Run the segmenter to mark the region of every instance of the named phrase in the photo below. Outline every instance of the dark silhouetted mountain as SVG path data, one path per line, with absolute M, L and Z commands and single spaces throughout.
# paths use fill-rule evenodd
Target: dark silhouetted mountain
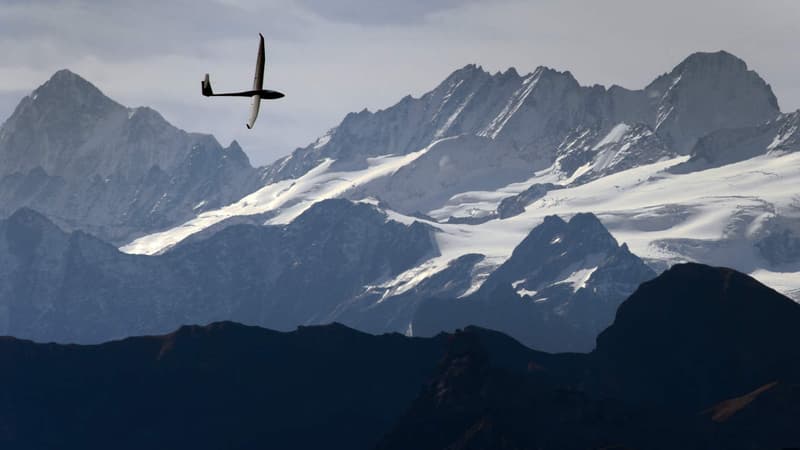
M 32 207 L 46 215 L 60 226 L 69 230 L 82 229 L 113 243 L 123 243 L 136 236 L 177 225 L 199 212 L 220 207 L 236 200 L 260 186 L 256 171 L 236 141 L 225 149 L 210 135 L 187 133 L 172 126 L 157 112 L 147 107 L 127 108 L 111 100 L 89 82 L 67 70 L 61 70 L 22 101 L 0 129 L 0 211 L 6 217 L 21 207 Z
M 487 349 L 479 330 L 470 329 L 453 334 L 449 349 L 435 376 L 391 432 L 377 445 L 379 449 L 624 449 L 743 449 L 796 447 L 800 440 L 797 424 L 800 371 L 800 352 L 795 344 L 800 317 L 800 306 L 743 274 L 727 269 L 688 264 L 675 267 L 646 284 L 621 305 L 615 323 L 601 335 L 594 353 L 552 355 L 529 353 L 527 367 L 489 365 L 486 357 L 495 351 Z
M 406 338 L 399 335 L 371 336 L 337 325 L 299 329 L 288 334 L 230 323 L 218 323 L 204 327 L 183 327 L 170 335 L 132 338 L 96 346 L 66 346 L 38 344 L 9 338 L 0 339 L 0 360 L 5 368 L 0 374 L 5 393 L 0 398 L 0 445 L 5 449 L 42 449 L 63 448 L 100 449 L 185 448 L 210 450 L 268 448 L 317 449 L 367 449 L 373 446 L 419 391 L 441 357 L 445 343 L 443 338 L 428 340 Z
M 597 375 L 610 390 L 609 395 L 634 401 L 640 398 L 659 404 L 692 409 L 710 406 L 721 399 L 737 397 L 769 382 L 800 380 L 800 348 L 796 344 L 800 331 L 800 305 L 749 277 L 730 269 L 714 268 L 697 264 L 681 264 L 673 267 L 654 280 L 645 283 L 619 308 L 614 324 L 600 334 L 593 356 L 605 372 Z
M 440 292 L 431 292 L 431 297 L 440 296 L 422 303 L 413 318 L 412 327 L 415 335 L 425 336 L 470 325 L 477 325 L 507 333 L 531 347 L 549 351 L 590 351 L 593 347 L 597 334 L 611 323 L 618 306 L 644 281 L 657 275 L 623 245 L 621 247 L 593 214 L 577 214 L 568 223 L 556 216 L 549 216 L 517 246 L 509 259 L 493 272 L 475 293 L 456 299 L 442 299 Z
M 796 336 L 800 323 L 800 306 L 746 276 L 726 269 L 690 264 L 677 266 L 644 285 L 621 306 L 614 324 L 603 333 L 593 354 L 551 354 L 535 351 L 500 333 L 473 327 L 433 338 L 409 338 L 397 334 L 372 336 L 338 325 L 303 327 L 289 334 L 229 323 L 184 327 L 169 335 L 133 338 L 93 346 L 37 344 L 12 338 L 0 338 L 0 381 L 5 389 L 0 397 L 0 446 L 11 449 L 80 448 L 278 448 L 479 449 L 752 449 L 797 447 L 800 431 L 797 426 L 800 373 Z M 28 216 L 41 229 L 48 224 Z

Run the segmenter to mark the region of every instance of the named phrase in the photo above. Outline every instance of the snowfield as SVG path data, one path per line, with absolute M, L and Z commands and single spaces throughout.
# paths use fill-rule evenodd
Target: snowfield
M 671 174 L 664 170 L 688 159 L 684 156 L 619 172 L 582 185 L 552 191 L 528 206 L 522 214 L 506 219 L 494 219 L 477 225 L 441 223 L 388 210 L 388 218 L 405 223 L 421 221 L 437 227 L 436 239 L 442 254 L 389 281 L 383 287 L 394 288 L 386 296 L 399 294 L 446 267 L 451 260 L 469 253 L 479 253 L 487 256 L 482 265 L 485 270 L 477 272 L 475 290 L 488 271 L 502 263 L 521 240 L 549 214 L 568 218 L 579 212 L 591 212 L 597 215 L 618 241 L 627 243 L 631 250 L 659 271 L 677 262 L 692 261 L 731 267 L 745 272 L 788 295 L 800 290 L 800 267 L 769 264 L 754 245 L 775 217 L 800 223 L 800 195 L 791 188 L 800 185 L 800 153 L 762 155 L 739 163 L 687 174 Z M 402 156 L 387 156 L 369 159 L 369 167 L 351 172 L 330 170 L 334 161 L 328 160 L 297 180 L 287 180 L 269 185 L 237 202 L 219 210 L 203 213 L 193 220 L 171 230 L 143 237 L 122 248 L 124 252 L 150 254 L 162 252 L 189 236 L 228 217 L 275 212 L 264 224 L 286 224 L 316 201 L 344 195 L 360 186 L 390 175 L 424 155 L 429 148 Z M 432 217 L 466 216 L 491 213 L 502 198 L 522 191 L 532 184 L 555 181 L 551 170 L 546 170 L 526 182 L 509 185 L 494 191 L 472 191 L 460 193 L 450 198 L 445 208 L 427 212 Z M 364 198 L 374 204 L 376 199 Z
M 427 149 L 401 156 L 388 156 L 369 158 L 365 169 L 353 171 L 340 171 L 330 170 L 335 161 L 328 159 L 298 179 L 285 180 L 268 185 L 232 204 L 217 210 L 205 212 L 194 219 L 175 228 L 141 237 L 120 248 L 121 251 L 132 254 L 156 254 L 161 253 L 190 236 L 231 217 L 256 215 L 272 212 L 276 214 L 264 224 L 285 224 L 290 222 L 317 201 L 339 197 L 351 189 L 393 172 L 424 154 Z

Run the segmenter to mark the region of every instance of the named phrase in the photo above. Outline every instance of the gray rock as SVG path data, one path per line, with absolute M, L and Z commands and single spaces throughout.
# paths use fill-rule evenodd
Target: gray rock
M 68 70 L 61 70 L 43 85 L 21 101 L 10 118 L 0 128 L 0 214 L 7 216 L 22 207 L 33 207 L 67 230 L 84 230 L 116 244 L 122 244 L 137 236 L 176 225 L 205 210 L 215 209 L 238 199 L 260 186 L 257 174 L 237 142 L 223 148 L 212 136 L 185 132 L 172 126 L 155 111 L 147 107 L 127 108 L 111 100 L 90 83 Z

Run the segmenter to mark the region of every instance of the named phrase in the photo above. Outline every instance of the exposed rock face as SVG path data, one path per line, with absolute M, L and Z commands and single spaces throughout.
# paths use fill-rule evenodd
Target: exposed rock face
M 681 153 L 688 153 L 699 138 L 713 131 L 726 128 L 737 128 L 755 125 L 774 119 L 780 112 L 777 100 L 768 84 L 756 73 L 748 69 L 745 62 L 727 52 L 721 51 L 714 53 L 695 53 L 687 58 L 669 73 L 658 78 L 645 88 L 644 93 L 657 104 L 654 131 L 666 139 L 673 148 Z
M 225 149 L 212 136 L 185 132 L 172 126 L 155 111 L 147 107 L 127 108 L 111 100 L 90 83 L 68 70 L 61 70 L 43 85 L 21 101 L 12 115 L 0 129 L 0 214 L 9 215 L 21 207 L 35 208 L 65 228 L 88 231 L 110 242 L 122 243 L 135 236 L 176 225 L 204 210 L 217 208 L 241 197 L 259 186 L 259 180 L 246 155 L 235 142 Z
M 363 286 L 403 272 L 436 253 L 429 228 L 419 223 L 407 226 L 391 221 L 371 206 L 353 204 L 344 200 L 333 200 L 317 204 L 287 227 L 231 226 L 206 239 L 180 246 L 166 254 L 152 257 L 128 255 L 80 231 L 67 234 L 33 210 L 21 210 L 0 223 L 0 257 L 4 262 L 0 271 L 0 334 L 45 341 L 95 343 L 137 334 L 159 333 L 186 323 L 207 323 L 217 320 L 232 320 L 286 330 L 308 323 L 328 323 L 341 303 L 361 292 Z
M 617 308 L 642 282 L 655 277 L 655 273 L 623 245 L 619 245 L 598 220 L 592 214 L 578 214 L 566 223 L 556 215 L 546 218 L 544 223 L 534 229 L 515 249 L 511 257 L 492 273 L 476 292 L 460 299 L 431 300 L 422 304 L 414 317 L 412 328 L 417 335 L 432 335 L 443 330 L 451 330 L 472 324 L 502 331 L 532 347 L 548 351 L 591 351 L 597 334 L 611 323 Z
M 272 181 L 298 177 L 327 157 L 345 164 L 362 165 L 365 157 L 389 154 L 404 154 L 422 149 L 439 139 L 463 135 L 476 135 L 503 142 L 510 152 L 527 162 L 524 167 L 530 171 L 548 167 L 579 138 L 590 149 L 597 146 L 617 126 L 623 123 L 632 128 L 633 135 L 618 146 L 636 147 L 635 140 L 647 137 L 641 149 L 629 149 L 645 160 L 632 162 L 637 165 L 670 154 L 687 154 L 701 136 L 719 129 L 753 126 L 776 118 L 780 113 L 777 101 L 769 86 L 740 59 L 722 51 L 714 53 L 694 53 L 669 72 L 659 77 L 642 90 L 630 90 L 619 87 L 580 86 L 571 73 L 540 67 L 530 74 L 521 76 L 513 69 L 493 75 L 474 65 L 468 65 L 452 74 L 436 88 L 418 99 L 407 97 L 392 107 L 372 113 L 366 110 L 348 115 L 339 126 L 310 146 L 300 149 L 265 170 L 265 180 Z
M 670 168 L 670 172 L 678 174 L 718 167 L 746 160 L 760 155 L 788 153 L 800 151 L 800 110 L 795 112 L 781 115 L 777 118 L 761 125 L 734 129 L 722 129 L 714 132 L 698 140 L 691 152 L 691 158 L 684 163 Z

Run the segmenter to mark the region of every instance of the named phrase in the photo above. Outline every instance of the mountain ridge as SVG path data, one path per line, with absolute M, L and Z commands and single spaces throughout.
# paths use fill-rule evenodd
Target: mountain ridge
M 259 187 L 256 171 L 237 142 L 223 148 L 212 135 L 185 132 L 174 127 L 150 107 L 127 108 L 107 97 L 94 85 L 71 71 L 64 69 L 57 72 L 46 82 L 21 100 L 14 112 L 0 128 L 0 198 L 3 206 L 0 213 L 7 216 L 20 207 L 33 206 L 67 229 L 83 229 L 118 244 L 139 235 L 178 224 L 202 210 L 222 206 Z

